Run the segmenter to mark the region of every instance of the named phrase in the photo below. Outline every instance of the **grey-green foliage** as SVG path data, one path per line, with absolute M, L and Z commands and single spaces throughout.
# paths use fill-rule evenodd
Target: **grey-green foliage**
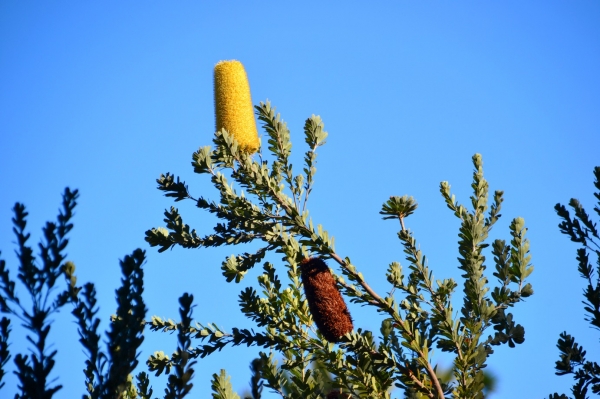
M 138 375 L 138 388 L 133 388 L 130 375 L 137 365 L 138 349 L 142 342 L 146 308 L 142 299 L 144 251 L 138 249 L 120 263 L 123 274 L 122 285 L 116 293 L 118 307 L 107 334 L 107 350 L 103 351 L 100 345 L 100 336 L 97 330 L 100 322 L 97 317 L 96 294 L 94 285 L 90 283 L 78 287 L 73 263 L 66 260 L 67 236 L 73 226 L 71 222 L 79 191 L 66 188 L 63 197 L 63 203 L 56 223 L 48 222 L 43 229 L 43 238 L 39 245 L 39 257 L 34 256 L 34 251 L 27 243 L 30 237 L 26 230 L 27 213 L 24 205 L 17 203 L 14 208 L 13 229 L 17 239 L 17 252 L 19 263 L 17 270 L 17 282 L 12 278 L 10 270 L 5 261 L 0 259 L 0 311 L 6 315 L 0 320 L 0 390 L 4 385 L 2 378 L 11 355 L 9 348 L 11 320 L 19 320 L 28 332 L 27 339 L 33 346 L 28 354 L 14 353 L 15 372 L 19 380 L 17 398 L 51 398 L 61 389 L 61 385 L 49 385 L 55 379 L 51 375 L 57 351 L 48 351 L 48 341 L 51 330 L 50 316 L 70 303 L 78 324 L 80 340 L 88 355 L 84 369 L 86 394 L 83 398 L 132 398 L 137 397 L 150 398 L 151 393 L 145 373 Z M 29 301 L 19 295 L 18 287 L 24 288 Z M 59 289 L 61 276 L 66 283 Z M 32 303 L 29 309 L 24 303 Z
M 597 226 L 577 199 L 573 198 L 569 202 L 574 218 L 564 205 L 556 204 L 555 209 L 561 220 L 559 227 L 560 231 L 580 246 L 577 250 L 578 271 L 587 284 L 584 293 L 584 309 L 587 313 L 585 318 L 595 330 L 600 328 L 600 274 L 596 273 L 600 266 L 600 238 Z M 572 375 L 575 382 L 571 390 L 575 399 L 587 399 L 588 390 L 600 396 L 600 365 L 596 362 L 588 360 L 584 348 L 576 342 L 574 337 L 566 332 L 561 333 L 557 345 L 560 353 L 560 357 L 555 366 L 557 375 Z M 600 166 L 594 169 L 595 180 L 594 184 L 597 190 L 594 195 L 598 201 L 593 209 L 600 217 Z M 596 269 L 590 262 L 590 253 L 595 254 L 596 258 Z M 569 398 L 565 395 L 554 394 L 549 396 L 552 399 Z
M 304 127 L 307 148 L 301 173 L 296 173 L 290 161 L 292 147 L 288 127 L 268 102 L 255 107 L 267 136 L 267 151 L 252 156 L 240 151 L 234 138 L 225 129 L 215 133 L 213 147 L 202 147 L 193 154 L 192 165 L 196 173 L 207 175 L 220 194 L 216 201 L 191 194 L 185 182 L 167 172 L 158 179 L 158 188 L 176 201 L 191 200 L 199 208 L 214 214 L 219 220 L 210 234 L 201 234 L 184 222 L 179 210 L 173 206 L 164 212 L 166 226 L 146 231 L 146 241 L 161 252 L 176 246 L 192 248 L 259 243 L 259 249 L 251 253 L 243 252 L 225 259 L 221 266 L 226 282 L 241 283 L 249 270 L 262 263 L 262 272 L 257 275 L 261 293 L 249 286 L 242 289 L 239 298 L 241 311 L 255 323 L 257 330 L 232 328 L 227 332 L 213 325 L 189 327 L 189 334 L 198 344 L 187 351 L 191 358 L 204 357 L 229 345 L 255 345 L 266 349 L 258 353 L 262 362 L 261 377 L 265 386 L 286 398 L 358 397 L 363 398 L 389 398 L 393 387 L 402 387 L 406 398 L 483 398 L 484 368 L 494 345 L 508 344 L 511 348 L 524 341 L 524 328 L 516 323 L 509 309 L 534 292 L 526 280 L 533 270 L 530 260 L 529 244 L 523 219 L 515 218 L 510 224 L 508 241 L 499 239 L 491 242 L 494 272 L 489 276 L 485 251 L 490 244 L 489 233 L 499 218 L 503 192 L 495 191 L 490 205 L 488 184 L 483 175 L 481 155 L 474 155 L 473 191 L 469 207 L 462 206 L 451 193 L 448 182 L 441 183 L 440 190 L 447 205 L 460 222 L 458 247 L 461 281 L 435 278 L 411 230 L 406 227 L 406 218 L 417 210 L 417 202 L 411 197 L 392 197 L 382 206 L 383 219 L 399 219 L 401 229 L 398 234 L 407 262 L 407 276 L 399 262 L 391 262 L 386 277 L 392 287 L 384 296 L 376 293 L 348 257 L 336 252 L 333 237 L 320 225 L 313 223 L 306 206 L 315 182 L 317 149 L 324 144 L 327 134 L 319 116 L 308 117 Z M 312 255 L 333 261 L 332 272 L 343 295 L 352 302 L 369 307 L 381 315 L 380 335 L 376 338 L 373 331 L 360 328 L 346 335 L 338 346 L 327 342 L 313 325 L 300 278 L 299 262 Z M 434 346 L 454 356 L 453 381 L 441 382 L 431 355 Z M 158 353 L 147 362 L 156 373 L 169 372 L 177 358 Z M 218 397 L 226 397 L 228 383 L 223 374 L 213 377 L 213 390 Z M 167 331 L 185 327 L 153 317 L 151 329 Z M 462 305 L 458 317 L 453 307 L 452 297 L 459 284 L 463 287 Z M 279 254 L 281 262 L 263 262 L 267 253 Z M 493 275 L 497 283 L 489 284 Z
M 231 386 L 230 377 L 226 375 L 225 369 L 221 369 L 219 375 L 213 373 L 211 386 L 213 391 L 212 397 L 215 399 L 240 399 L 240 398 Z

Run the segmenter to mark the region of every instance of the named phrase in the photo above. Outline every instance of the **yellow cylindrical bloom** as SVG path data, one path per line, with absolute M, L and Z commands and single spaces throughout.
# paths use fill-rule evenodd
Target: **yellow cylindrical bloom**
M 214 87 L 216 122 L 216 127 L 217 131 L 224 128 L 235 138 L 242 150 L 250 154 L 256 152 L 260 144 L 256 125 L 248 80 L 245 70 L 241 62 L 234 60 L 229 61 L 221 61 L 215 65 L 214 74 Z

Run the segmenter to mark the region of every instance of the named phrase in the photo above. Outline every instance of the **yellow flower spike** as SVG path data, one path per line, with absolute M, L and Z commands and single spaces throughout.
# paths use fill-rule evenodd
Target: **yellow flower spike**
M 241 62 L 234 60 L 229 61 L 221 61 L 216 64 L 214 70 L 214 88 L 216 123 L 217 132 L 224 128 L 235 138 L 242 150 L 250 154 L 254 153 L 258 150 L 260 143 L 256 125 L 248 80 L 245 70 Z

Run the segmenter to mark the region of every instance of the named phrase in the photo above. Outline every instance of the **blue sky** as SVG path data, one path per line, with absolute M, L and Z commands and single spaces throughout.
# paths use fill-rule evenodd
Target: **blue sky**
M 212 68 L 218 60 L 239 59 L 247 67 L 254 103 L 268 99 L 278 108 L 293 134 L 295 164 L 300 165 L 304 150 L 303 123 L 313 113 L 321 116 L 329 133 L 328 144 L 321 149 L 315 186 L 309 206 L 314 220 L 335 236 L 338 253 L 350 257 L 377 292 L 389 290 L 384 271 L 392 260 L 403 262 L 396 224 L 379 218 L 380 205 L 391 195 L 413 195 L 420 208 L 408 221 L 437 278 L 459 277 L 456 260 L 458 223 L 439 195 L 439 182 L 447 179 L 461 202 L 469 201 L 473 153 L 483 153 L 485 173 L 492 189 L 505 190 L 504 210 L 492 238 L 507 238 L 510 219 L 520 215 L 526 220 L 535 270 L 531 280 L 536 294 L 513 311 L 526 330 L 526 342 L 514 349 L 500 347 L 489 360 L 489 368 L 500 380 L 496 398 L 545 397 L 552 391 L 567 392 L 571 380 L 554 376 L 557 335 L 565 329 L 576 336 L 592 358 L 599 359 L 598 334 L 583 321 L 582 282 L 576 270 L 575 247 L 558 230 L 553 205 L 577 197 L 592 210 L 592 168 L 600 164 L 600 3 L 593 1 L 465 2 L 346 2 L 344 6 L 309 1 L 300 3 L 210 2 L 34 2 L 0 2 L 0 170 L 3 180 L 0 198 L 0 251 L 11 267 L 16 267 L 10 208 L 18 201 L 27 204 L 32 244 L 38 240 L 43 222 L 55 218 L 64 186 L 81 190 L 68 253 L 76 265 L 79 282 L 96 282 L 104 325 L 115 309 L 114 292 L 119 283 L 118 260 L 138 247 L 147 249 L 146 300 L 150 314 L 177 319 L 177 299 L 184 291 L 195 294 L 195 319 L 201 323 L 214 322 L 224 329 L 255 326 L 238 311 L 237 295 L 246 284 L 253 284 L 260 270 L 251 271 L 241 285 L 226 284 L 219 266 L 236 249 L 192 250 L 175 249 L 159 255 L 144 242 L 144 230 L 162 225 L 162 211 L 173 204 L 154 187 L 160 173 L 172 172 L 187 181 L 193 194 L 217 198 L 208 180 L 193 173 L 190 163 L 193 150 L 210 143 L 214 130 Z M 55 317 L 51 338 L 60 352 L 54 374 L 64 386 L 57 397 L 72 398 L 83 394 L 83 356 L 72 315 L 65 311 Z M 250 360 L 259 352 L 254 348 L 229 348 L 197 363 L 194 392 L 197 397 L 208 396 L 210 375 L 226 367 L 239 393 L 248 385 Z M 178 203 L 185 220 L 202 233 L 208 233 L 216 221 L 189 203 Z M 176 338 L 148 333 L 140 361 L 156 350 L 173 351 Z M 380 320 L 373 310 L 350 306 L 356 326 L 378 331 Z M 13 397 L 16 380 L 11 374 L 3 393 Z M 14 333 L 13 350 L 27 347 L 22 335 Z M 165 380 L 154 379 L 155 394 L 161 395 Z

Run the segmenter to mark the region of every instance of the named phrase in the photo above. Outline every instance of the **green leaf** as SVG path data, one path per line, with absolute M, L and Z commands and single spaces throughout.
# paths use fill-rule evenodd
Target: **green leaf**
M 382 205 L 382 210 L 378 213 L 384 215 L 383 219 L 405 218 L 415 212 L 418 206 L 417 202 L 411 197 L 405 195 L 401 197 L 397 196 L 391 196 L 389 200 Z
M 211 382 L 212 391 L 213 391 L 212 397 L 215 399 L 241 399 L 233 389 L 230 380 L 230 376 L 227 375 L 225 370 L 221 369 L 219 374 L 213 374 Z

